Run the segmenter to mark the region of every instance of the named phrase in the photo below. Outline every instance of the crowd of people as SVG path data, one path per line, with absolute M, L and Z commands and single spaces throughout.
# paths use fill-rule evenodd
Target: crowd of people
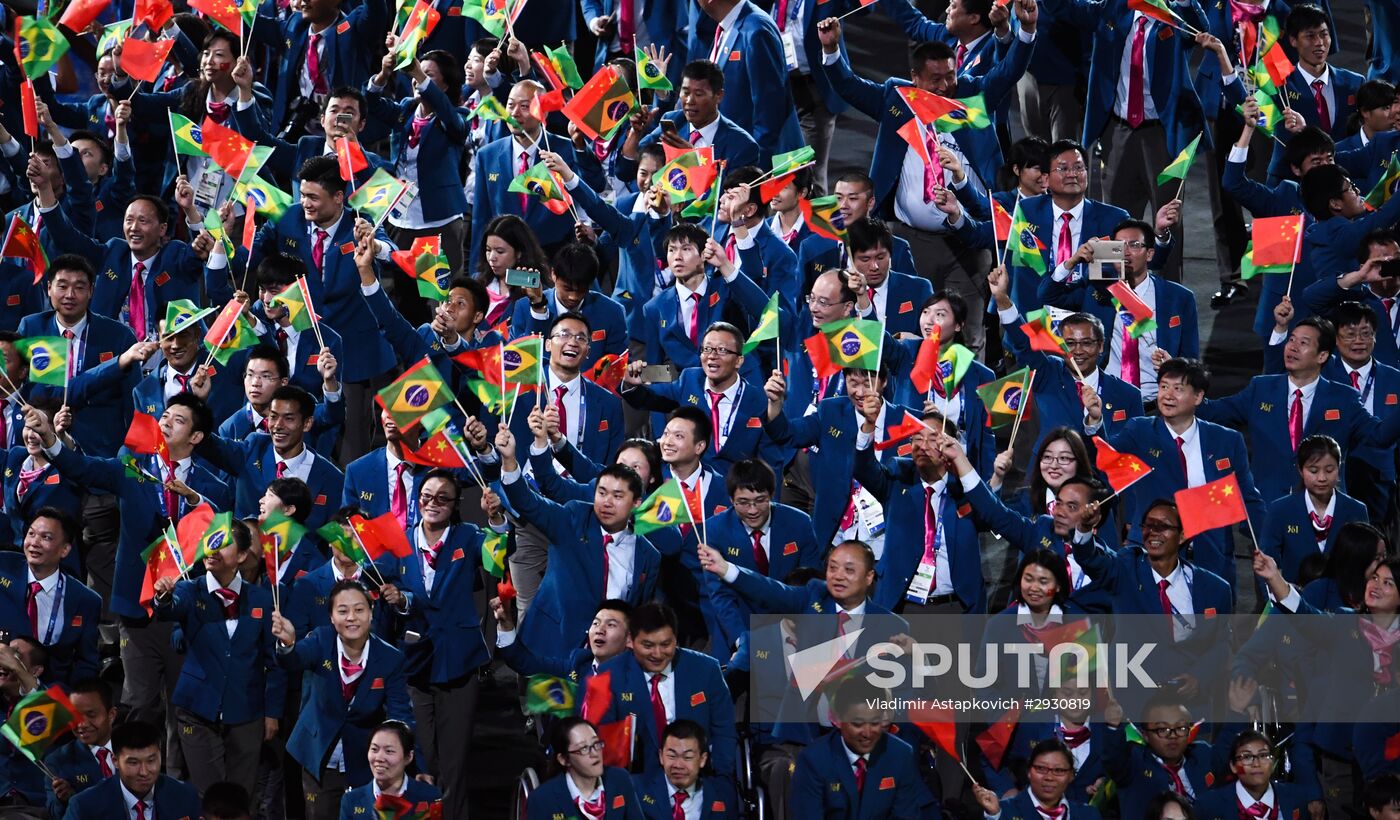
M 486 719 L 538 745 L 514 809 L 524 818 L 1246 818 L 1400 818 L 1400 617 L 1396 453 L 1400 432 L 1400 107 L 1394 2 L 1367 0 L 1366 43 L 1341 43 L 1326 0 L 950 0 L 935 21 L 908 0 L 398 0 L 47 2 L 28 14 L 7 6 L 0 66 L 0 201 L 8 215 L 0 262 L 0 443 L 5 447 L 0 573 L 0 816 L 46 819 L 482 817 L 472 793 L 507 790 L 475 742 Z M 885 708 L 891 694 L 858 672 L 830 678 L 814 693 L 760 691 L 797 674 L 792 654 L 850 632 L 856 657 L 920 615 L 989 615 L 984 641 L 1029 641 L 1110 615 L 1159 615 L 1167 684 L 1143 703 L 1057 677 L 1037 655 L 1034 691 L 1060 704 L 1051 720 L 957 721 L 946 733 Z M 1265 371 L 1226 396 L 1202 362 L 1202 311 L 1252 300 Z M 1195 161 L 1209 180 L 1214 272 L 1186 265 L 1181 190 Z M 884 16 L 898 32 L 878 44 L 908 54 L 908 75 L 877 79 L 849 57 L 844 34 Z M 1242 514 L 1200 529 L 1184 490 L 1239 492 Z M 855 118 L 875 122 L 870 167 L 843 164 L 863 142 Z M 503 715 L 477 709 L 485 688 L 507 692 Z M 1367 76 L 1332 64 L 1366 50 Z M 1217 616 L 1264 611 L 1253 630 Z M 1128 463 L 1144 475 L 1122 486 L 1111 465 Z M 755 616 L 793 616 L 781 629 L 758 629 Z M 1308 698 L 1345 704 L 1317 720 Z

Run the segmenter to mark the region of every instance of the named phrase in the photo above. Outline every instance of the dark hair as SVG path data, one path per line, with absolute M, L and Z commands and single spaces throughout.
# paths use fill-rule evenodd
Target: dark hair
M 1071 486 L 1082 486 L 1089 494 L 1089 500 L 1102 503 L 1108 492 L 1104 484 L 1096 477 L 1090 474 L 1076 474 L 1066 479 L 1061 485 L 1057 493 Z
M 430 480 L 440 480 L 448 482 L 456 499 L 460 502 L 462 491 L 461 481 L 456 473 L 446 468 L 436 467 L 426 473 L 419 484 L 420 490 Z M 454 524 L 460 522 L 459 505 L 455 504 L 451 507 L 449 521 Z
M 985 28 L 990 28 L 991 24 L 989 19 L 989 15 L 993 5 L 993 0 L 963 0 L 962 7 L 963 11 L 977 16 L 977 24 Z
M 1298 36 L 1302 31 L 1319 26 L 1326 27 L 1331 34 L 1331 28 L 1328 16 L 1319 6 L 1311 4 L 1301 4 L 1292 7 L 1285 23 L 1285 33 L 1287 37 L 1292 38 Z
M 396 735 L 406 756 L 414 752 L 414 737 L 413 730 L 403 721 L 391 719 L 383 722 L 375 728 L 370 737 L 383 732 L 389 732 Z
M 1356 94 L 1356 111 L 1365 112 L 1388 107 L 1394 103 L 1397 93 L 1394 85 L 1383 79 L 1373 79 L 1363 82 L 1358 88 Z M 70 140 L 78 138 L 74 135 Z
M 581 242 L 570 242 L 559 249 L 555 254 L 553 260 L 553 276 L 556 282 L 562 279 L 576 288 L 585 289 L 591 288 L 597 280 L 601 266 L 599 258 L 592 245 Z
M 1075 429 L 1065 426 L 1060 426 L 1052 429 L 1045 435 L 1036 451 L 1034 458 L 1027 466 L 1028 479 L 1027 484 L 1029 507 L 1033 514 L 1039 515 L 1047 513 L 1046 494 L 1052 489 L 1045 481 L 1039 469 L 1039 463 L 1051 442 L 1064 441 L 1070 449 L 1075 459 L 1074 474 L 1086 473 L 1093 469 L 1093 463 L 1082 435 Z
M 642 497 L 643 489 L 643 483 L 640 477 L 635 471 L 623 464 L 613 463 L 603 468 L 599 473 L 597 478 L 600 482 L 602 478 L 609 477 L 623 481 L 626 485 L 628 490 L 634 495 L 634 499 Z
M 481 281 L 466 275 L 457 275 L 448 283 L 448 290 L 463 289 L 467 291 L 471 299 L 473 312 L 487 313 L 490 301 L 486 287 Z
M 298 406 L 298 410 L 303 420 L 313 418 L 315 410 L 316 402 L 309 392 L 297 385 L 287 384 L 279 387 L 273 392 L 270 402 L 283 401 L 295 402 Z
M 935 290 L 924 302 L 920 308 L 920 313 L 942 301 L 946 301 L 953 315 L 954 322 L 959 326 L 966 325 L 969 310 L 966 300 L 962 295 L 950 290 Z
M 356 579 L 344 578 L 335 582 L 326 595 L 327 611 L 333 611 L 337 596 L 346 591 L 355 592 L 363 595 L 368 606 L 373 607 L 374 600 L 366 586 Z
M 736 345 L 741 348 L 740 353 L 742 356 L 742 346 L 745 341 L 745 334 L 737 327 L 731 323 L 721 320 L 713 322 L 706 327 L 701 335 L 702 344 L 705 337 L 712 333 L 725 333 L 730 335 L 733 339 Z
M 681 75 L 682 80 L 689 79 L 693 81 L 706 81 L 715 94 L 723 93 L 725 84 L 723 70 L 715 63 L 707 59 L 691 61 L 683 67 Z
M 1335 350 L 1336 342 L 1336 330 L 1330 321 L 1320 316 L 1308 316 L 1295 324 L 1293 330 L 1303 327 L 1310 327 L 1317 331 L 1319 337 L 1318 344 L 1319 351 L 1330 353 Z
M 1180 379 L 1188 386 L 1198 392 L 1204 393 L 1208 391 L 1210 380 L 1210 372 L 1200 360 L 1181 357 L 1174 357 L 1162 363 L 1158 368 L 1158 380 L 1159 384 L 1165 377 L 1175 377 Z
M 601 602 L 596 609 L 595 614 L 605 610 L 618 612 L 622 614 L 626 620 L 630 623 L 633 607 L 626 600 L 614 598 L 609 598 Z
M 1357 260 L 1363 262 L 1370 258 L 1372 245 L 1386 245 L 1400 243 L 1400 236 L 1393 228 L 1378 228 L 1368 232 L 1358 246 L 1357 253 Z
M 1184 697 L 1174 688 L 1160 688 L 1148 699 L 1142 709 L 1143 720 L 1144 724 L 1147 722 L 1146 718 L 1153 710 L 1163 708 L 1182 708 L 1190 715 L 1190 705 Z
M 1057 586 L 1053 599 L 1054 604 L 1063 606 L 1067 602 L 1072 590 L 1072 583 L 1067 568 L 1065 556 L 1050 549 L 1043 548 L 1024 555 L 1016 571 L 1016 589 L 1014 593 L 1015 600 L 1020 601 L 1019 583 L 1027 568 L 1031 566 L 1037 566 L 1045 569 L 1053 575 Z
M 674 632 L 678 632 L 678 620 L 675 612 L 671 607 L 664 603 L 652 601 L 640 605 L 634 608 L 629 618 L 629 634 L 633 639 L 644 633 L 656 632 L 669 627 Z
M 828 560 L 835 550 L 848 547 L 860 551 L 867 565 L 867 571 L 874 571 L 876 564 L 876 559 L 873 550 L 869 544 L 863 541 L 856 539 L 846 539 L 835 545 L 827 552 L 826 556 Z
M 1377 571 L 1381 568 L 1385 568 L 1389 570 L 1394 581 L 1400 584 L 1400 558 L 1393 555 L 1388 555 L 1377 567 Z M 1370 611 L 1369 607 L 1363 603 L 1358 609 L 1359 612 L 1366 613 Z
M 346 190 L 346 182 L 340 177 L 338 161 L 335 157 L 327 155 L 320 155 L 309 158 L 305 161 L 298 172 L 297 179 L 303 183 L 314 183 L 322 187 L 332 196 L 338 193 L 343 194 Z
M 1292 169 L 1301 169 L 1305 160 L 1309 157 L 1319 153 L 1324 153 L 1330 156 L 1335 153 L 1335 144 L 1331 136 L 1317 126 L 1307 126 L 1291 137 L 1283 149 L 1285 163 L 1290 170 L 1290 176 L 1293 172 Z
M 1043 138 L 1036 136 L 1029 136 L 1017 141 L 1012 145 L 1008 163 L 1008 167 L 1023 169 L 1033 167 L 1039 167 L 1044 171 L 1049 162 L 1049 154 L 1050 144 Z
M 332 99 L 353 99 L 357 103 L 360 117 L 362 121 L 368 114 L 368 101 L 366 96 L 360 89 L 348 85 L 335 87 L 322 102 L 321 112 L 323 116 Z
M 134 750 L 142 750 L 154 747 L 160 749 L 162 732 L 153 724 L 137 720 L 130 720 L 115 727 L 110 740 L 113 751 L 119 758 L 123 751 Z
M 256 281 L 259 288 L 276 289 L 285 289 L 294 283 L 298 277 L 307 274 L 306 263 L 300 258 L 278 252 L 262 256 L 256 270 Z
M 1122 221 L 1113 228 L 1111 235 L 1115 236 L 1120 232 L 1124 230 L 1134 229 L 1140 231 L 1145 242 L 1151 242 L 1156 234 L 1154 226 L 1142 219 L 1134 219 L 1130 218 Z
M 760 186 L 752 184 L 765 173 L 755 166 L 743 166 L 725 172 L 722 182 L 724 192 L 741 185 L 749 185 L 749 192 L 747 203 L 756 206 L 755 215 L 760 218 L 766 218 L 770 212 L 768 202 L 762 198 Z
M 77 519 L 68 511 L 52 505 L 47 505 L 40 508 L 30 515 L 26 523 L 26 531 L 30 528 L 35 520 L 43 518 L 57 522 L 63 533 L 64 540 L 71 545 L 79 533 L 79 525 Z
M 941 41 L 933 40 L 920 43 L 911 50 L 909 59 L 910 73 L 911 77 L 923 73 L 927 63 L 954 60 L 956 55 L 952 47 Z
M 658 164 L 658 168 L 666 163 L 665 154 L 665 149 L 660 142 L 654 142 L 646 145 L 639 149 L 639 163 L 641 158 L 649 158 Z
M 1096 316 L 1090 313 L 1081 311 L 1069 314 L 1060 320 L 1059 327 L 1062 336 L 1066 325 L 1081 325 L 1090 327 L 1095 341 L 1103 342 L 1105 337 L 1105 331 L 1101 320 Z
M 98 147 L 103 163 L 110 167 L 113 163 L 114 159 L 113 149 L 106 139 L 89 130 L 81 129 L 72 132 L 69 136 L 70 143 L 75 143 L 80 140 L 86 140 L 92 142 Z
M 1242 748 L 1248 743 L 1262 743 L 1272 752 L 1273 745 L 1269 738 L 1261 732 L 1251 729 L 1246 729 L 1236 736 L 1230 745 L 1228 759 L 1231 763 Z
M 1382 544 L 1386 555 L 1393 554 L 1388 538 L 1380 529 L 1366 522 L 1348 522 L 1341 527 L 1332 545 L 1325 554 L 1326 560 L 1321 577 L 1332 580 L 1337 586 L 1340 595 L 1345 605 L 1355 608 L 1364 598 L 1367 571 L 1375 560 L 1377 543 Z
M 454 105 L 460 105 L 462 101 L 461 91 L 464 81 L 464 71 L 462 63 L 452 53 L 442 49 L 434 49 L 417 55 L 417 59 L 421 61 L 430 61 L 436 65 L 442 78 L 445 94 Z
M 761 458 L 747 458 L 733 464 L 725 478 L 726 491 L 731 498 L 740 490 L 749 490 L 760 493 L 774 494 L 776 484 L 776 476 L 774 470 Z
M 1074 151 L 1078 153 L 1082 161 L 1087 161 L 1087 153 L 1082 143 L 1073 139 L 1067 138 L 1056 140 L 1049 145 L 1046 154 L 1047 164 L 1052 162 L 1058 156 L 1066 152 Z M 1044 168 L 1043 171 L 1049 172 L 1050 168 Z
M 172 396 L 166 403 L 167 409 L 176 406 L 186 407 L 190 411 L 192 431 L 208 434 L 214 431 L 214 420 L 212 411 L 206 402 L 191 392 L 183 391 Z
M 99 678 L 91 677 L 78 680 L 69 686 L 69 695 L 84 694 L 96 695 L 106 711 L 114 707 L 114 696 L 110 684 Z
M 139 201 L 148 203 L 155 211 L 158 224 L 168 224 L 170 217 L 170 213 L 168 205 L 159 197 L 153 195 L 141 193 L 138 193 L 131 196 L 128 202 L 128 208 L 133 204 Z
M 588 726 L 596 731 L 594 724 L 580 717 L 571 715 L 557 720 L 549 733 L 549 754 L 547 772 L 550 778 L 564 775 L 566 769 L 559 761 L 560 757 L 568 757 L 569 737 L 573 730 L 581 726 Z
M 1320 456 L 1329 455 L 1340 464 L 1341 460 L 1341 450 L 1337 441 L 1325 434 L 1315 434 L 1302 439 L 1297 448 L 1296 457 L 1297 466 L 1301 469 L 1309 462 Z
M 564 321 L 573 321 L 582 324 L 585 329 L 585 335 L 591 334 L 591 324 L 585 315 L 576 311 L 567 311 L 555 317 L 550 323 L 547 335 L 552 335 L 556 327 Z
M 1350 177 L 1344 169 L 1332 164 L 1317 165 L 1304 174 L 1300 182 L 1300 194 L 1305 210 L 1318 221 L 1324 221 L 1333 217 L 1330 202 L 1343 196 L 1352 183 Z
M 664 748 L 665 742 L 668 738 L 675 738 L 679 740 L 697 740 L 698 747 L 701 752 L 707 752 L 709 747 L 707 734 L 704 728 L 694 720 L 679 718 L 666 726 L 662 733 L 661 744 Z
M 532 229 L 518 216 L 511 214 L 501 214 L 491 219 L 483 230 L 481 243 L 476 262 L 477 271 L 476 277 L 484 286 L 494 279 L 486 260 L 485 238 L 494 236 L 502 240 L 512 247 L 517 257 L 515 267 L 533 269 L 541 272 L 542 288 L 549 280 L 550 268 L 547 257 Z M 511 298 L 519 297 L 524 290 L 512 285 L 509 290 Z M 489 306 L 485 303 L 479 306 L 483 312 L 487 312 Z
M 707 414 L 694 405 L 683 404 L 677 407 L 668 414 L 666 418 L 667 423 L 674 419 L 680 419 L 691 423 L 695 429 L 694 437 L 697 442 L 703 442 L 708 446 L 711 442 L 711 420 Z
M 57 273 L 61 271 L 76 271 L 82 273 L 87 279 L 90 286 L 95 285 L 96 277 L 95 269 L 89 260 L 84 256 L 73 253 L 64 253 L 51 260 L 46 271 L 45 280 L 46 287 L 51 284 Z
M 294 509 L 290 517 L 299 523 L 305 523 L 311 514 L 313 498 L 308 485 L 300 479 L 290 476 L 285 476 L 281 478 L 275 478 L 268 484 L 267 489 L 285 505 Z
M 256 347 L 252 348 L 244 364 L 244 376 L 253 361 L 269 361 L 274 363 L 280 380 L 288 379 L 290 375 L 290 367 L 286 356 L 281 353 L 279 349 L 268 344 L 259 343 Z
M 844 718 L 851 708 L 889 700 L 890 695 L 888 691 L 874 684 L 864 675 L 854 675 L 841 680 L 830 694 L 831 710 L 837 717 Z M 875 711 L 880 712 L 885 711 L 876 707 Z
M 874 181 L 866 172 L 858 169 L 852 169 L 844 172 L 837 176 L 833 183 L 832 190 L 834 191 L 835 184 L 844 183 L 854 184 L 859 186 L 873 195 L 874 191 Z M 924 45 L 942 44 L 936 41 Z
M 1400 805 L 1400 774 L 1388 772 L 1379 775 L 1365 784 L 1363 795 L 1364 803 L 1367 809 L 1377 811 Z
M 1035 743 L 1030 752 L 1028 763 L 1032 765 L 1041 757 L 1051 754 L 1060 754 L 1066 759 L 1071 769 L 1077 769 L 1074 754 L 1065 742 L 1057 737 L 1051 737 Z
M 232 782 L 222 781 L 209 785 L 202 798 L 202 813 L 205 818 L 217 818 L 221 820 L 231 820 L 250 816 L 250 796 L 243 786 Z
M 1161 820 L 1168 805 L 1174 805 L 1178 808 L 1186 820 L 1195 820 L 1196 814 L 1190 800 L 1170 790 L 1157 793 L 1146 805 L 1144 809 L 1144 820 Z
M 648 464 L 650 479 L 645 484 L 642 491 L 638 493 L 638 498 L 648 495 L 661 484 L 661 477 L 662 463 L 658 446 L 655 441 L 645 438 L 635 437 L 626 440 L 618 447 L 617 454 L 629 449 L 635 449 L 640 451 Z M 617 455 L 614 455 L 614 463 L 617 463 Z
M 501 41 L 497 37 L 486 36 L 476 40 L 470 45 L 471 50 L 484 57 L 488 55 L 490 51 L 497 49 Z
M 332 517 L 332 520 L 343 525 L 349 525 L 351 516 L 364 516 L 364 511 L 357 505 L 345 505 L 338 509 Z
M 875 217 L 868 216 L 855 220 L 847 227 L 847 244 L 852 256 L 882 247 L 887 251 L 893 251 L 893 235 L 888 225 L 882 220 Z
M 1375 330 L 1379 327 L 1379 318 L 1373 307 L 1365 303 L 1351 300 L 1347 300 L 1337 305 L 1331 312 L 1330 317 L 1337 329 L 1364 324 Z
M 711 235 L 697 224 L 681 222 L 675 224 L 666 232 L 663 243 L 663 248 L 669 249 L 672 244 L 688 243 L 692 244 L 702 253 Z

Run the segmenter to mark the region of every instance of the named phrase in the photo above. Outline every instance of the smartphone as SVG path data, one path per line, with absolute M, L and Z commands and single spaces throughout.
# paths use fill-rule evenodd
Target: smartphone
M 506 285 L 527 288 L 539 288 L 541 285 L 541 277 L 540 272 L 515 269 L 508 269 L 505 279 Z
M 335 123 L 343 127 L 348 127 L 353 117 L 353 115 L 348 112 L 337 113 L 335 119 Z
M 1093 253 L 1093 260 L 1089 265 L 1089 280 L 1094 281 L 1109 281 L 1121 279 L 1122 274 L 1122 263 L 1124 258 L 1125 242 L 1118 240 L 1090 240 L 1089 244 Z
M 644 382 L 651 383 L 667 383 L 674 382 L 677 376 L 676 368 L 671 364 L 659 364 L 657 365 L 649 365 L 641 370 L 640 377 Z
M 1384 277 L 1389 278 L 1400 277 L 1400 258 L 1393 258 L 1382 262 L 1380 274 Z
M 421 635 L 413 630 L 405 630 L 404 637 L 404 642 L 411 644 L 419 642 L 421 639 Z
M 678 127 L 674 121 L 663 118 L 660 123 L 660 126 L 663 133 L 678 137 Z

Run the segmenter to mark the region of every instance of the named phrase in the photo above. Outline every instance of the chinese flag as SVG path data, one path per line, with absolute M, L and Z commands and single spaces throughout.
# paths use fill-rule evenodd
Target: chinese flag
M 1010 744 L 1010 740 L 1019 719 L 1019 706 L 1013 706 L 996 722 L 977 735 L 976 740 L 984 755 L 994 768 L 1000 768 L 1006 751 Z
M 584 374 L 585 378 L 615 394 L 619 391 L 629 360 L 629 351 L 625 351 L 619 356 L 612 354 L 607 354 L 599 359 L 589 371 Z
M 923 732 L 943 751 L 957 760 L 962 760 L 956 745 L 956 724 L 951 710 L 930 707 L 920 710 L 911 710 L 909 714 L 910 721 Z
M 832 361 L 830 357 L 828 343 L 826 336 L 819 332 L 804 340 L 804 346 L 808 353 L 814 369 L 819 378 L 829 377 L 841 371 L 840 365 Z
M 1092 438 L 1096 448 L 1095 464 L 1097 468 L 1104 473 L 1115 493 L 1120 493 L 1137 481 L 1147 476 L 1151 469 L 1143 460 L 1131 454 L 1117 451 L 1101 438 L 1097 436 Z
M 1388 761 L 1400 758 L 1400 732 L 1387 738 L 1384 748 L 1384 758 Z
M 1182 522 L 1182 539 L 1188 539 L 1206 531 L 1235 524 L 1247 520 L 1247 513 L 1237 479 L 1233 473 L 1222 478 L 1198 487 L 1177 491 L 1174 496 Z
M 242 247 L 250 253 L 254 242 L 256 230 L 256 203 L 253 197 L 249 195 L 246 201 L 245 208 L 245 218 L 242 236 Z
M 993 220 L 996 241 L 1005 242 L 1009 240 L 1013 221 L 1011 215 L 1002 207 L 1000 203 L 992 200 Z
M 24 133 L 32 139 L 37 139 L 39 134 L 39 126 L 34 88 L 31 81 L 20 82 L 21 103 Z
M 953 111 L 966 111 L 965 106 L 957 101 L 909 86 L 905 86 L 897 89 L 900 95 L 921 124 L 928 124 Z
M 193 9 L 216 21 L 227 30 L 241 37 L 243 21 L 239 8 L 229 0 L 188 0 L 188 5 Z
M 1252 237 L 1254 245 L 1253 263 L 1259 267 L 1275 265 L 1293 265 L 1298 261 L 1301 248 L 1303 220 L 1303 215 L 1284 216 L 1255 219 L 1252 224 Z
M 927 425 L 907 410 L 904 419 L 898 424 L 887 429 L 887 437 L 874 445 L 875 450 L 883 451 L 894 447 L 923 430 L 928 429 Z
M 230 176 L 236 179 L 240 176 L 253 147 L 253 143 L 234 130 L 223 126 L 206 116 L 201 126 L 202 146 L 209 158 Z
M 106 0 L 76 0 L 65 8 L 57 24 L 65 27 L 74 32 L 83 32 L 111 4 Z
M 606 766 L 613 766 L 626 769 L 630 768 L 635 731 L 636 713 L 630 713 L 620 721 L 597 726 L 598 738 L 604 742 L 603 761 Z
M 926 395 L 935 382 L 942 383 L 939 362 L 941 351 L 941 326 L 934 325 L 932 334 L 921 343 L 915 362 L 910 374 L 911 380 L 920 393 Z
M 215 515 L 212 507 L 205 502 L 189 512 L 178 522 L 176 530 L 177 538 L 184 561 L 187 565 L 191 563 L 200 541 L 212 522 Z
M 413 551 L 404 531 L 399 525 L 392 513 L 386 513 L 373 519 L 352 516 L 351 521 L 355 530 L 359 535 L 365 551 L 374 562 L 388 552 L 399 558 L 409 557 Z
M 760 197 L 763 202 L 769 202 L 779 194 L 795 177 L 797 172 L 794 171 L 765 181 L 760 184 Z
M 580 716 L 595 723 L 603 717 L 607 712 L 612 700 L 612 692 L 610 684 L 611 672 L 603 672 L 590 676 L 586 682 Z
M 171 18 L 174 14 L 171 0 L 136 0 L 133 15 L 133 25 L 147 24 L 152 32 L 159 32 Z M 124 49 L 123 58 L 123 66 L 125 67 L 126 53 Z M 173 45 L 173 39 L 166 41 Z
M 355 174 L 362 170 L 368 168 L 368 162 L 359 143 L 342 136 L 335 141 L 335 148 L 341 179 L 346 182 L 353 182 Z
M 137 411 L 133 416 L 123 444 L 134 453 L 146 455 L 158 454 L 168 466 L 171 462 L 165 440 L 157 421 L 153 416 Z
M 123 42 L 121 64 L 123 70 L 130 76 L 142 81 L 156 82 L 174 44 L 175 40 L 165 40 L 154 42 L 129 37 Z
M 452 356 L 453 360 L 464 367 L 475 370 L 488 382 L 500 386 L 502 381 L 502 345 L 489 346 L 467 350 Z

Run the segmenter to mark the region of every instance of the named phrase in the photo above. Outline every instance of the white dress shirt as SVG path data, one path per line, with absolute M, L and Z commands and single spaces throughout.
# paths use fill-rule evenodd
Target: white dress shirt
M 56 642 L 61 635 L 64 627 L 64 618 L 62 612 L 62 599 L 57 596 L 61 572 L 56 570 L 44 579 L 38 581 L 42 588 L 36 596 L 37 614 L 37 636 L 44 645 L 51 645 Z M 51 636 L 48 632 L 48 623 L 56 606 L 58 610 L 58 616 L 53 619 L 53 631 Z M 27 568 L 27 583 L 33 584 L 36 580 L 32 568 Z
M 1173 626 L 1174 640 L 1179 642 L 1190 636 L 1195 624 L 1191 585 L 1193 578 L 1193 573 L 1189 567 L 1179 561 L 1168 576 L 1160 576 L 1154 568 L 1152 572 L 1154 586 L 1160 588 L 1161 581 L 1166 580 L 1168 584 L 1166 593 L 1173 610 Z
M 738 398 L 743 388 L 741 379 L 736 378 L 730 385 L 719 393 L 721 397 L 719 401 L 717 414 L 718 422 L 717 442 L 712 442 L 709 448 L 713 451 L 723 447 L 731 433 L 736 420 Z M 713 408 L 710 392 L 716 389 L 707 377 L 705 384 L 705 393 L 700 397 L 702 401 L 700 408 L 707 416 L 711 415 Z M 716 434 L 712 428 L 712 438 Z M 714 417 L 711 422 L 714 427 Z
M 1158 119 L 1158 111 L 1153 99 L 1151 82 L 1153 42 L 1156 38 L 1161 23 L 1135 11 L 1133 17 L 1124 39 L 1123 50 L 1120 60 L 1116 99 L 1114 103 L 1114 114 L 1123 119 L 1128 119 L 1129 82 L 1131 73 L 1133 42 L 1141 20 L 1146 20 L 1142 70 L 1144 122 Z
M 583 397 L 583 381 L 581 375 L 576 375 L 568 382 L 561 381 L 559 376 L 550 369 L 547 378 L 550 393 L 544 399 L 551 404 L 555 403 L 555 391 L 562 386 L 565 390 L 562 399 L 565 412 L 565 429 L 561 431 L 571 444 L 579 446 L 582 419 L 581 404 Z
M 138 802 L 144 804 L 144 812 L 140 816 L 148 820 L 153 820 L 155 816 L 155 791 L 154 787 L 144 798 L 139 798 L 127 789 L 124 783 L 118 783 L 123 797 L 123 804 L 126 810 L 126 817 L 130 820 L 139 820 L 136 806 Z
M 205 575 L 207 590 L 222 604 L 223 600 L 215 591 L 221 587 L 212 572 Z M 233 592 L 241 599 L 241 591 L 243 584 L 241 576 L 236 572 L 227 588 Z M 224 621 L 228 636 L 232 637 L 237 628 L 238 618 L 226 618 Z
M 1299 62 L 1296 67 L 1307 89 L 1306 95 L 1301 99 L 1299 105 L 1307 105 L 1316 110 L 1316 105 L 1312 86 L 1314 82 L 1320 81 L 1324 84 L 1321 89 L 1322 95 L 1326 103 L 1330 121 L 1323 124 L 1323 130 L 1330 132 L 1337 119 L 1338 115 L 1330 66 L 1325 67 L 1321 75 L 1315 76 L 1309 73 Z
M 1200 430 L 1199 423 L 1193 419 L 1191 426 L 1180 434 L 1173 434 L 1170 428 L 1166 430 L 1174 439 L 1178 438 L 1182 439 L 1181 451 L 1184 455 L 1187 466 L 1187 481 L 1188 487 L 1197 487 L 1206 483 L 1203 458 L 1200 442 Z M 1172 446 L 1177 443 L 1173 439 Z
M 273 452 L 274 461 L 279 461 L 285 464 L 284 477 L 294 477 L 306 482 L 309 477 L 310 471 L 315 459 L 314 453 L 303 443 L 301 452 L 290 458 L 285 458 Z
M 1306 427 L 1312 405 L 1320 378 L 1315 378 L 1308 385 L 1297 385 L 1291 377 L 1287 379 L 1288 389 L 1284 404 L 1285 412 L 1291 414 L 1297 391 L 1301 390 L 1302 416 L 1302 426 Z
M 1050 237 L 1049 247 L 1051 260 L 1058 258 L 1061 228 L 1064 214 L 1069 214 L 1071 218 L 1069 223 L 1071 238 L 1069 253 L 1072 256 L 1082 243 L 1080 239 L 1086 200 L 1081 199 L 1073 208 L 1066 210 L 1052 203 L 1052 223 L 1049 227 Z M 1062 265 L 1058 265 L 1051 274 L 1057 282 L 1065 282 L 1071 272 Z
M 1342 366 L 1347 378 L 1342 383 L 1352 385 L 1352 374 L 1356 373 L 1356 381 L 1363 405 L 1368 413 L 1374 413 L 1374 384 L 1368 382 L 1374 369 L 1374 359 L 1370 359 L 1358 368 L 1354 368 L 1342 360 Z
M 699 781 L 689 789 L 685 791 L 686 797 L 681 805 L 686 820 L 698 820 L 702 816 L 703 804 L 703 788 L 699 788 Z M 666 808 L 670 811 L 674 806 L 675 795 L 682 791 L 668 781 L 667 786 L 668 803 Z
M 1158 390 L 1155 367 L 1152 362 L 1152 352 L 1156 348 L 1157 336 L 1156 331 L 1148 331 L 1138 338 L 1138 365 L 1140 382 L 1138 386 L 1144 401 L 1155 400 Z M 1112 374 L 1121 376 L 1125 329 L 1130 322 L 1125 322 L 1124 311 L 1117 311 L 1110 335 L 1109 361 L 1107 371 Z M 1156 316 L 1157 309 L 1155 284 L 1150 274 L 1131 290 Z

